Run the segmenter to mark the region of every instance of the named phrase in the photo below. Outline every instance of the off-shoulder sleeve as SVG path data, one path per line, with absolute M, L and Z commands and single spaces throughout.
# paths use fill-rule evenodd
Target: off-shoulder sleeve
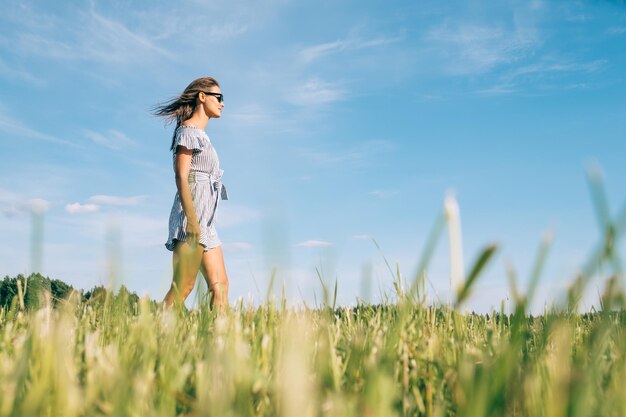
M 177 146 L 181 146 L 190 150 L 196 151 L 200 151 L 206 146 L 205 142 L 194 129 L 180 128 L 176 133 L 174 147 L 174 152 L 176 152 Z

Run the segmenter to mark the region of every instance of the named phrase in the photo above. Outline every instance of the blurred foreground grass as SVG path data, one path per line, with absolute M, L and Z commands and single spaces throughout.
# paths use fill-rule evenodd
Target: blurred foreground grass
M 428 242 L 415 281 L 406 289 L 398 272 L 395 276 L 396 301 L 378 305 L 359 304 L 356 308 L 335 307 L 336 283 L 333 298 L 323 280 L 324 302 L 322 308 L 287 308 L 284 298 L 277 303 L 270 300 L 259 306 L 239 302 L 219 316 L 204 301 L 194 310 L 182 308 L 166 310 L 147 298 L 133 299 L 126 290 L 115 294 L 106 291 L 87 301 L 74 292 L 63 302 L 46 296 L 35 310 L 24 308 L 22 283 L 12 306 L 0 309 L 0 416 L 283 416 L 287 417 L 332 416 L 626 416 L 626 318 L 621 266 L 615 244 L 626 226 L 626 208 L 614 220 L 609 217 L 601 187 L 591 184 L 603 238 L 578 276 L 573 281 L 563 303 L 546 310 L 539 318 L 527 314 L 549 247 L 549 238 L 541 245 L 526 294 L 519 292 L 514 271 L 509 273 L 515 312 L 505 315 L 503 309 L 488 315 L 463 314 L 461 307 L 497 247 L 487 245 L 463 279 L 455 283 L 456 304 L 435 306 L 425 304 L 425 270 L 446 219 L 438 221 Z M 599 311 L 578 314 L 578 302 L 591 277 L 607 277 Z M 451 263 L 460 258 L 460 227 L 457 219 L 448 219 L 451 243 Z M 449 204 L 445 217 L 459 212 Z M 451 269 L 462 275 L 463 268 L 453 264 Z
M 163 310 L 147 297 L 134 303 L 125 292 L 118 295 L 108 293 L 96 302 L 84 303 L 75 295 L 57 309 L 47 300 L 38 311 L 21 311 L 18 303 L 0 311 L 0 416 L 323 416 L 397 416 L 410 415 L 441 416 L 626 416 L 626 353 L 625 315 L 621 310 L 581 314 L 562 309 L 534 318 L 526 314 L 522 299 L 513 315 L 496 312 L 490 315 L 461 314 L 451 307 L 425 306 L 407 296 L 392 305 L 360 305 L 354 308 L 288 309 L 270 302 L 256 308 L 239 303 L 222 315 L 217 315 L 204 304 L 197 309 Z M 614 294 L 605 294 L 605 300 L 615 299 Z

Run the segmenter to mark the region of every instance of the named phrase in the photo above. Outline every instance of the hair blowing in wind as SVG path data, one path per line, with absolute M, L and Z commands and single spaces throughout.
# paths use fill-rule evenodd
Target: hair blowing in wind
M 219 86 L 218 81 L 211 77 L 202 77 L 192 81 L 179 96 L 172 99 L 162 104 L 155 106 L 152 112 L 157 116 L 164 117 L 168 124 L 176 120 L 176 129 L 185 121 L 192 117 L 196 105 L 196 101 L 199 93 L 203 92 L 212 87 Z M 175 132 L 170 149 L 173 150 Z

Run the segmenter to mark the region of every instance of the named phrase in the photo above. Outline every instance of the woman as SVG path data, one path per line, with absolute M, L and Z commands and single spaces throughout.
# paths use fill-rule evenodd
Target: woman
M 219 160 L 217 154 L 204 130 L 210 118 L 220 118 L 224 106 L 222 93 L 218 83 L 214 78 L 204 77 L 192 81 L 179 97 L 155 108 L 154 115 L 165 117 L 168 122 L 176 120 L 176 128 L 173 135 L 171 148 L 173 155 L 175 178 L 177 189 L 169 220 L 169 236 L 165 247 L 173 252 L 173 282 L 163 301 L 165 306 L 171 306 L 173 302 L 183 303 L 193 289 L 198 271 L 202 272 L 211 293 L 211 305 L 223 311 L 228 305 L 228 290 L 229 284 L 225 268 L 221 244 L 215 228 L 215 217 L 219 199 L 227 199 L 225 187 L 221 183 L 222 171 L 219 166 Z

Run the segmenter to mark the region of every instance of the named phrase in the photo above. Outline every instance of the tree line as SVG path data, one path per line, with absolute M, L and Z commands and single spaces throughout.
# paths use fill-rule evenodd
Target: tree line
M 86 292 L 81 289 L 75 289 L 70 285 L 58 279 L 52 279 L 39 273 L 33 273 L 26 277 L 21 274 L 15 277 L 5 276 L 0 283 L 0 309 L 15 307 L 23 302 L 23 308 L 31 310 L 40 308 L 46 301 L 46 296 L 50 296 L 50 301 L 54 307 L 67 300 L 70 295 L 74 293 L 84 302 L 95 303 L 103 301 L 109 291 L 103 285 L 97 286 Z M 122 285 L 115 297 L 122 297 L 127 300 L 131 304 L 135 304 L 139 299 L 138 295 L 134 292 L 130 292 L 125 286 Z

